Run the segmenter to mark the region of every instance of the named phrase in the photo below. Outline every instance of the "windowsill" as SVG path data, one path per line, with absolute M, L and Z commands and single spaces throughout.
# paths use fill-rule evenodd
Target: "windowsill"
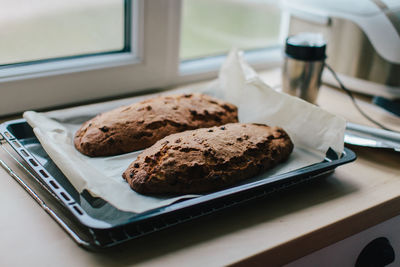
M 222 55 L 220 56 L 208 57 L 199 59 L 189 60 L 184 61 L 180 64 L 179 68 L 180 80 L 186 81 L 187 80 L 193 79 L 193 77 L 199 77 L 202 79 L 216 77 L 219 69 L 225 60 L 227 55 Z M 263 69 L 268 69 L 275 68 L 281 65 L 282 59 L 282 51 L 280 46 L 276 46 L 271 48 L 249 51 L 244 53 L 245 60 L 251 64 L 252 64 L 252 67 L 258 70 Z
M 34 78 L 79 72 L 104 68 L 122 66 L 132 64 L 139 63 L 140 59 L 130 52 L 124 53 L 113 53 L 109 54 L 80 57 L 70 59 L 50 61 L 48 62 L 36 64 L 30 64 L 8 68 L 0 69 L 0 82 L 5 82 L 30 78 Z

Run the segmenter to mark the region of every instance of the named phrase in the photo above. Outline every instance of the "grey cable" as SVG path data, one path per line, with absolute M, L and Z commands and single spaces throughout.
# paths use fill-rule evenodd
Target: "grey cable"
M 355 98 L 354 97 L 352 92 L 347 88 L 344 85 L 339 78 L 334 70 L 327 64 L 325 64 L 325 66 L 332 74 L 336 80 L 339 84 L 340 88 L 345 92 L 346 92 L 348 96 L 349 96 L 357 110 L 367 119 L 374 124 L 381 128 L 385 130 L 397 132 L 397 131 L 391 129 L 385 126 L 369 116 L 369 115 L 364 112 L 357 103 Z

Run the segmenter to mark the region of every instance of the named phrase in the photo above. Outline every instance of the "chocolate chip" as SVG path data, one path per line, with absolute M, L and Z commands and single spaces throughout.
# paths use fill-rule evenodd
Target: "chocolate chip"
M 181 141 L 181 139 L 179 138 L 175 140 L 175 143 L 180 143 Z
M 129 177 L 130 175 L 130 178 L 133 178 L 134 174 L 132 173 L 130 173 Z
M 196 116 L 197 115 L 197 111 L 193 110 L 190 110 L 190 112 L 192 116 Z
M 146 106 L 146 108 L 148 111 L 152 110 L 152 107 L 150 106 Z
M 115 142 L 115 140 L 111 137 L 106 141 L 110 144 L 116 143 Z
M 219 128 L 222 130 L 225 130 L 225 127 L 223 126 Z
M 178 106 L 173 106 L 172 108 L 173 110 L 177 110 L 178 108 Z
M 237 141 L 241 141 L 240 142 L 244 140 L 240 137 L 239 138 L 238 136 Z
M 184 94 L 185 99 L 186 98 L 189 98 L 193 95 L 191 94 Z
M 213 132 L 213 130 L 211 129 L 209 129 L 208 132 Z
M 170 141 L 166 140 L 162 143 L 163 146 L 168 144 L 169 142 Z
M 208 148 L 207 150 L 203 151 L 203 155 L 206 156 L 210 155 L 214 155 L 215 153 L 212 148 Z
M 223 108 L 229 112 L 233 112 L 235 110 L 233 109 L 232 108 L 232 107 L 226 104 L 222 105 Z
M 103 132 L 108 132 L 109 130 L 110 129 L 106 126 L 102 126 L 104 127 L 98 128 Z

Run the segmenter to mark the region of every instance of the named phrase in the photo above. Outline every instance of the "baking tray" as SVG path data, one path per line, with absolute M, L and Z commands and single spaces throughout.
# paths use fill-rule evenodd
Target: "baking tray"
M 167 206 L 140 213 L 126 212 L 117 209 L 102 199 L 93 197 L 86 191 L 81 193 L 77 192 L 68 180 L 58 168 L 44 150 L 35 136 L 32 129 L 24 119 L 5 122 L 0 125 L 0 137 L 3 149 L 8 153 L 11 158 L 21 165 L 24 171 L 32 178 L 35 185 L 40 187 L 42 191 L 49 195 L 52 201 L 61 207 L 57 212 L 44 202 L 36 191 L 26 183 L 2 161 L 0 162 L 8 171 L 62 227 L 78 244 L 86 248 L 93 249 L 108 248 L 135 238 L 151 233 L 224 209 L 238 205 L 255 199 L 264 197 L 278 191 L 318 177 L 322 177 L 331 172 L 337 167 L 355 160 L 356 156 L 354 152 L 346 148 L 339 159 L 333 151 L 328 151 L 324 161 L 286 173 L 269 177 L 258 181 L 238 185 L 212 193 L 174 203 Z

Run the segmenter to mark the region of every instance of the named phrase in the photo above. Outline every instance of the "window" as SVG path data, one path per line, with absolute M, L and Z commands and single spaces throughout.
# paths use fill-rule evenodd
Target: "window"
M 232 46 L 247 50 L 252 49 L 259 49 L 279 45 L 279 40 L 281 13 L 277 5 L 273 1 L 263 0 L 245 0 L 239 1 L 217 0 L 183 0 L 183 5 L 181 35 L 181 41 L 180 60 L 187 60 L 209 56 L 221 55 L 229 51 Z
M 7 40 L 0 43 L 0 65 L 40 61 L 57 58 L 74 57 L 85 55 L 116 52 L 126 50 L 124 38 L 124 0 L 79 0 L 61 1 L 43 0 L 39 1 L 19 0 L 2 0 L 0 12 L 0 40 Z
M 2 41 L 0 45 L 0 116 L 32 109 L 50 108 L 70 104 L 76 104 L 130 94 L 147 89 L 159 88 L 211 77 L 215 77 L 225 54 L 233 45 L 246 50 L 249 61 L 263 66 L 280 64 L 279 38 L 280 12 L 273 0 L 202 0 L 86 0 L 56 1 L 0 0 L 0 37 Z

